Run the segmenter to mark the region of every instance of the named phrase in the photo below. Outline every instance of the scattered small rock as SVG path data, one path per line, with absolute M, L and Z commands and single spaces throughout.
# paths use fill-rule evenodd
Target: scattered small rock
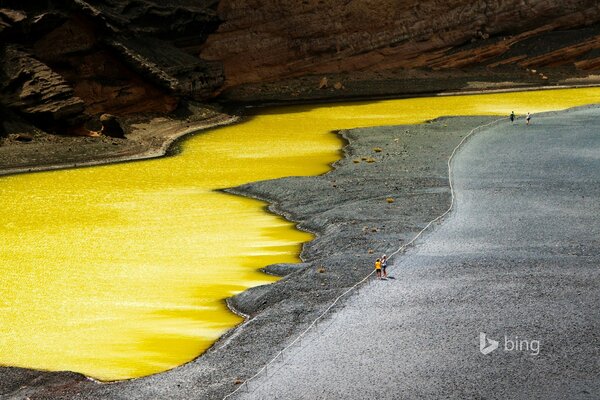
M 361 160 L 359 159 L 355 159 L 354 158 L 353 163 L 357 163 L 357 164 L 361 162 Z
M 387 203 L 394 203 L 394 199 L 390 197 L 387 197 L 386 199 Z
M 27 142 L 31 142 L 33 139 L 33 135 L 25 133 L 21 133 L 23 134 L 18 134 L 15 138 L 17 141 L 25 143 Z
M 377 147 L 373 148 L 373 151 L 379 153 L 377 152 L 382 152 L 382 149 L 380 147 Z
M 377 161 L 373 158 L 367 158 L 366 161 L 368 163 L 373 163 Z
M 323 273 L 327 270 L 322 266 L 320 266 L 317 270 L 318 273 Z
M 320 81 L 318 87 L 320 89 L 324 89 L 328 87 L 328 78 L 326 77 L 322 77 Z

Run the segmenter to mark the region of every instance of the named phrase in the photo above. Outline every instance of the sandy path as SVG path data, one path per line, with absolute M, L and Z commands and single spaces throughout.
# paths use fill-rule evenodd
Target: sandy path
M 395 280 L 375 282 L 350 299 L 344 308 L 311 334 L 294 353 L 250 385 L 250 393 L 242 393 L 241 398 L 263 399 L 374 398 L 597 398 L 600 394 L 600 310 L 599 234 L 600 230 L 600 139 L 598 132 L 598 108 L 534 117 L 532 126 L 502 124 L 475 136 L 456 156 L 453 172 L 457 194 L 456 207 L 449 219 L 392 267 Z M 480 352 L 480 332 L 500 342 L 498 349 L 486 355 Z M 507 351 L 516 337 L 528 341 L 529 349 Z M 533 348 L 539 340 L 539 355 Z

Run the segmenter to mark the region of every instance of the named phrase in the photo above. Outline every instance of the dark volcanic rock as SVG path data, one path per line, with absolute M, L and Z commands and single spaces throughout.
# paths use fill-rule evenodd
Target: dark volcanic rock
M 406 1 L 385 0 L 374 3 L 368 0 L 349 1 L 343 0 L 324 1 L 269 0 L 257 3 L 253 0 L 222 0 L 219 4 L 219 15 L 223 22 L 216 33 L 209 37 L 201 53 L 203 58 L 223 61 L 228 86 L 252 82 L 265 82 L 289 77 L 353 71 L 364 71 L 424 68 L 460 68 L 502 62 L 512 65 L 528 60 L 531 52 L 537 52 L 538 47 L 532 46 L 522 49 L 518 58 L 504 58 L 504 54 L 524 40 L 554 32 L 585 28 L 600 21 L 600 9 L 596 0 L 569 0 L 558 3 L 546 0 L 521 1 L 517 0 L 487 0 L 475 2 L 467 1 L 414 0 Z M 572 66 L 592 48 L 598 48 L 597 43 L 591 43 L 580 52 L 567 52 L 557 59 L 552 52 L 565 46 L 558 39 L 547 52 L 547 56 L 531 64 L 547 66 L 550 61 Z
M 104 27 L 115 32 L 129 32 L 137 36 L 153 36 L 165 39 L 181 38 L 185 36 L 196 36 L 199 40 L 203 40 L 207 34 L 215 30 L 219 22 L 215 8 L 218 2 L 207 0 L 171 0 L 167 2 L 155 0 L 72 0 L 73 5 L 77 9 L 102 23 Z
M 100 116 L 100 121 L 102 125 L 102 129 L 101 131 L 104 135 L 112 137 L 121 138 L 125 137 L 125 133 L 121 125 L 116 116 L 109 114 L 104 114 Z
M 156 84 L 171 92 L 196 99 L 204 99 L 210 96 L 216 88 L 220 87 L 224 81 L 223 71 L 220 63 L 203 61 L 179 49 L 167 42 L 158 39 L 148 38 L 135 38 L 131 37 L 112 40 L 108 43 L 129 66 Z
M 59 121 L 76 121 L 76 117 L 83 111 L 84 105 L 83 101 L 73 95 L 73 89 L 61 76 L 54 72 L 46 65 L 35 59 L 29 54 L 14 47 L 10 46 L 1 50 L 0 65 L 0 87 L 1 91 L 0 100 L 4 105 L 32 118 L 37 122 L 46 125 Z
M 26 15 L 23 11 L 0 8 L 0 36 L 11 28 L 16 24 L 20 23 L 26 19 Z
M 67 57 L 80 53 L 92 51 L 97 44 L 96 34 L 92 26 L 84 19 L 79 17 L 75 17 L 67 20 L 56 28 L 51 30 L 33 44 L 33 49 L 35 56 L 47 63 L 59 63 L 67 59 Z
M 198 47 L 217 26 L 216 3 L 211 1 L 178 0 L 167 2 L 148 0 L 70 0 L 59 2 L 21 2 L 14 0 L 5 0 L 0 11 L 0 33 L 2 53 L 0 84 L 2 91 L 0 103 L 6 107 L 15 110 L 39 126 L 58 132 L 67 132 L 64 126 L 79 125 L 91 116 L 107 113 L 122 115 L 136 113 L 170 113 L 176 108 L 181 98 L 207 100 L 224 81 L 221 63 L 204 61 L 195 56 Z
M 2 137 L 6 136 L 6 129 L 4 125 L 4 124 L 7 119 L 8 112 L 0 105 L 0 137 Z
M 23 143 L 31 142 L 33 139 L 33 135 L 29 134 L 20 134 L 16 136 L 15 140 L 16 140 L 20 142 L 25 142 Z

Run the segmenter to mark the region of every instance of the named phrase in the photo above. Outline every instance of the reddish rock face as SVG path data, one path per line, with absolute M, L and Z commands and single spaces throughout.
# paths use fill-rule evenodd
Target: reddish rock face
M 74 95 L 85 103 L 85 114 L 91 115 L 110 113 L 121 115 L 142 112 L 171 112 L 177 105 L 177 99 L 141 77 L 98 43 L 98 35 L 94 26 L 89 20 L 80 16 L 74 16 L 58 27 L 36 41 L 33 46 L 34 56 L 47 64 L 72 86 Z
M 6 114 L 17 115 L 48 131 L 63 132 L 81 128 L 83 122 L 103 113 L 122 115 L 137 113 L 168 113 L 175 109 L 182 98 L 206 101 L 223 82 L 223 71 L 220 63 L 205 62 L 196 56 L 197 48 L 218 24 L 214 2 L 200 2 L 192 0 L 174 0 L 167 2 L 160 0 L 83 0 L 60 2 L 31 2 L 15 0 L 5 0 L 0 6 L 0 109 L 6 109 Z
M 267 81 L 309 74 L 370 70 L 386 70 L 404 68 L 430 68 L 439 69 L 475 66 L 483 63 L 497 66 L 522 63 L 522 67 L 540 65 L 572 65 L 585 59 L 589 51 L 600 48 L 592 32 L 585 33 L 582 38 L 567 46 L 559 40 L 551 49 L 537 49 L 531 39 L 553 32 L 590 26 L 600 20 L 600 9 L 596 0 L 566 0 L 559 2 L 544 0 L 483 0 L 474 2 L 462 0 L 383 0 L 375 2 L 368 0 L 302 0 L 221 0 L 218 10 L 219 16 L 223 22 L 215 33 L 209 36 L 201 52 L 201 58 L 223 61 L 227 87 L 243 83 Z M 512 49 L 524 41 L 530 41 L 518 55 L 510 54 Z M 595 66 L 597 61 L 579 63 L 579 66 Z M 572 45 L 581 47 L 569 51 Z

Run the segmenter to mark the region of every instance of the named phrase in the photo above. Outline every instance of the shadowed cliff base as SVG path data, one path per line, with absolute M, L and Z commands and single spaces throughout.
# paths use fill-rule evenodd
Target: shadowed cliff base
M 544 88 L 575 87 L 579 86 L 600 85 L 600 74 L 592 74 L 572 68 L 554 68 L 543 74 L 537 70 L 522 70 L 518 68 L 507 68 L 491 70 L 482 67 L 478 68 L 438 71 L 427 69 L 391 71 L 373 71 L 334 73 L 285 79 L 280 81 L 243 84 L 226 89 L 215 99 L 225 104 L 238 104 L 259 106 L 292 103 L 305 103 L 415 97 L 423 96 L 448 95 L 459 93 L 480 93 L 500 91 L 515 91 Z
M 180 107 L 176 113 L 168 114 L 145 114 L 119 119 L 127 133 L 125 137 L 112 137 L 104 135 L 96 137 L 53 135 L 49 135 L 22 121 L 14 120 L 6 124 L 12 129 L 4 138 L 0 138 L 0 175 L 37 171 L 88 166 L 158 157 L 177 150 L 172 144 L 179 138 L 192 133 L 222 125 L 236 122 L 240 117 L 225 113 L 218 107 L 189 103 Z

